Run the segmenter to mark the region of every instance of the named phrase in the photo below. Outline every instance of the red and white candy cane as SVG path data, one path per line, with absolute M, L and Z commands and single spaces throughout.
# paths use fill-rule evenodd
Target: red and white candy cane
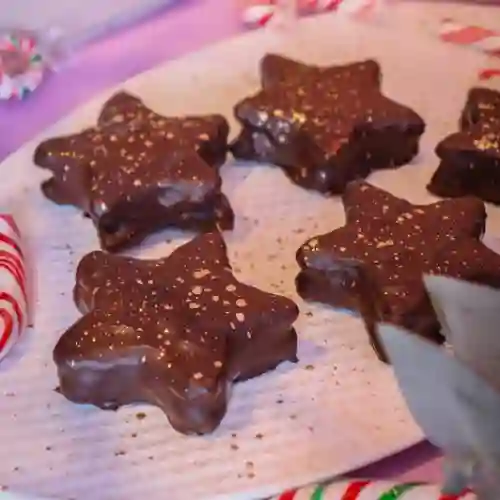
M 398 483 L 387 481 L 340 481 L 325 485 L 312 485 L 296 490 L 290 490 L 270 500 L 477 500 L 476 495 L 469 491 L 464 491 L 463 493 L 455 495 L 446 495 L 441 493 L 439 487 L 435 485 L 429 485 L 417 483 Z
M 469 47 L 494 57 L 500 57 L 500 32 L 474 25 L 469 25 L 457 22 L 447 18 L 442 21 L 439 33 L 440 39 L 446 42 Z M 498 67 L 486 68 L 480 71 L 479 75 L 479 80 L 488 80 L 495 77 L 500 77 L 500 66 Z
M 21 235 L 13 217 L 6 214 L 0 214 L 0 359 L 4 358 L 18 339 L 27 323 L 27 305 L 26 272 L 23 252 L 21 246 Z
M 245 25 L 252 28 L 263 27 L 272 19 L 275 14 L 275 2 L 271 0 L 255 0 L 253 1 L 244 1 L 242 9 L 242 20 Z
M 305 15 L 333 11 L 337 11 L 340 13 L 345 13 L 353 17 L 360 18 L 364 18 L 372 14 L 378 6 L 381 0 L 298 0 L 297 3 L 299 15 Z M 278 10 L 275 0 L 244 0 L 242 10 L 242 19 L 244 24 L 249 27 L 257 28 L 266 26 L 274 17 Z
M 500 57 L 500 33 L 483 27 L 472 25 L 468 25 L 456 22 L 451 19 L 444 19 L 442 22 L 439 35 L 443 41 L 466 46 L 479 50 L 490 55 Z

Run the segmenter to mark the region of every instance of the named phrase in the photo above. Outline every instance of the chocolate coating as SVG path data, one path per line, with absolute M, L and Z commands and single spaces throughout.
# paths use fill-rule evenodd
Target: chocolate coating
M 156 260 L 142 260 L 96 252 L 90 253 L 82 259 L 77 269 L 74 296 L 77 307 L 84 316 L 64 333 L 54 349 L 54 360 L 58 369 L 61 393 L 73 402 L 93 404 L 104 409 L 114 409 L 129 403 L 144 402 L 160 407 L 178 432 L 201 434 L 213 431 L 218 426 L 226 411 L 232 383 L 254 377 L 273 369 L 283 361 L 296 361 L 297 337 L 292 325 L 298 317 L 298 307 L 290 300 L 238 282 L 232 273 L 222 236 L 217 232 L 201 235 L 176 250 L 168 257 Z
M 49 199 L 59 204 L 73 204 L 91 217 L 97 229 L 102 248 L 113 251 L 138 243 L 150 233 L 168 226 L 205 231 L 209 231 L 215 228 L 232 229 L 234 221 L 234 215 L 227 199 L 221 192 L 221 179 L 217 169 L 225 161 L 228 125 L 224 118 L 217 115 L 211 116 L 168 118 L 151 111 L 138 98 L 121 91 L 107 101 L 102 110 L 97 126 L 76 134 L 44 141 L 35 151 L 34 160 L 36 164 L 51 171 L 52 177 L 43 183 L 42 190 Z
M 274 54 L 267 54 L 261 59 L 260 66 L 261 85 L 265 88 L 271 87 L 277 84 L 285 84 L 294 79 L 299 79 L 310 78 L 315 79 L 328 78 L 335 82 L 340 83 L 344 82 L 348 84 L 354 80 L 358 86 L 380 87 L 382 77 L 380 67 L 376 61 L 372 60 L 367 60 L 348 64 L 329 67 L 323 67 L 312 65 L 306 65 L 298 61 Z
M 364 178 L 374 169 L 397 167 L 409 162 L 417 154 L 419 139 L 425 128 L 424 122 L 414 111 L 387 98 L 380 92 L 380 68 L 374 60 L 342 66 L 323 68 L 309 66 L 269 54 L 261 63 L 262 91 L 241 101 L 235 106 L 235 115 L 243 127 L 241 133 L 231 145 L 231 150 L 236 158 L 273 163 L 281 167 L 292 181 L 303 187 L 326 193 L 342 193 L 348 182 L 357 178 Z
M 466 103 L 462 112 L 459 125 L 461 131 L 467 130 L 474 127 L 479 124 L 486 124 L 500 119 L 500 92 L 487 88 L 475 87 L 470 90 L 468 94 Z
M 425 290 L 422 278 L 423 274 L 441 274 L 485 284 L 500 288 L 500 256 L 486 247 L 480 240 L 485 228 L 486 214 L 484 204 L 476 198 L 468 197 L 447 200 L 428 205 L 413 205 L 365 182 L 356 181 L 349 184 L 343 196 L 346 225 L 332 232 L 311 238 L 297 251 L 297 260 L 301 268 L 296 280 L 297 291 L 302 298 L 356 311 L 363 317 L 372 345 L 381 360 L 388 361 L 377 336 L 376 327 L 377 322 L 388 322 L 401 326 L 439 344 L 444 340 L 440 332 L 440 327 Z
M 439 196 L 450 197 L 473 195 L 478 197 L 485 201 L 500 204 L 500 93 L 493 90 L 482 88 L 472 88 L 469 93 L 466 104 L 460 119 L 460 131 L 448 136 L 437 145 L 436 152 L 441 161 L 427 188 L 430 192 Z

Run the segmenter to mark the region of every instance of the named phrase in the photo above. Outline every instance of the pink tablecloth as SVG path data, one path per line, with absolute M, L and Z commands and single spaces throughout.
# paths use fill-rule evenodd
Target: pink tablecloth
M 186 0 L 178 7 L 170 8 L 153 16 L 141 24 L 86 47 L 73 55 L 70 65 L 60 73 L 51 76 L 39 91 L 24 102 L 0 103 L 0 161 L 42 130 L 93 96 L 97 92 L 145 70 L 167 59 L 176 57 L 210 43 L 237 34 L 239 29 L 235 0 Z M 426 442 L 413 448 L 356 473 L 358 475 L 380 478 L 395 477 L 406 480 L 440 481 L 440 463 L 437 452 Z

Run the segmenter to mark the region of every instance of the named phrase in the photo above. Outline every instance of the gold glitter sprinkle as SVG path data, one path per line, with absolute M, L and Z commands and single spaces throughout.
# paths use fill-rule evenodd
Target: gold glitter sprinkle
M 314 250 L 317 249 L 318 243 L 319 243 L 318 239 L 313 239 L 309 241 L 308 244 L 309 247 Z
M 500 148 L 499 138 L 493 134 L 487 134 L 479 139 L 474 141 L 474 146 L 478 149 L 482 151 L 491 150 L 496 150 Z
M 193 277 L 196 279 L 201 279 L 209 275 L 210 275 L 210 270 L 206 269 L 199 269 L 193 273 Z
M 394 245 L 394 241 L 389 239 L 389 240 L 378 242 L 376 246 L 378 248 L 384 248 L 389 246 L 393 246 Z

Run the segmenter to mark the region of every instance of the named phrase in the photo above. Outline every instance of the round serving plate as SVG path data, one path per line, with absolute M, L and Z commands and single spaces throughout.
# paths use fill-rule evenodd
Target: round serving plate
M 234 232 L 225 234 L 233 266 L 239 279 L 269 291 L 282 293 L 298 300 L 302 313 L 297 325 L 300 339 L 298 364 L 283 364 L 276 371 L 236 386 L 226 418 L 214 434 L 202 437 L 185 437 L 174 432 L 161 412 L 149 406 L 125 407 L 114 413 L 72 404 L 54 391 L 58 383 L 51 352 L 62 331 L 79 316 L 72 301 L 75 265 L 84 254 L 98 247 L 93 226 L 71 207 L 57 207 L 42 197 L 38 186 L 46 173 L 32 164 L 33 149 L 43 138 L 74 132 L 93 123 L 104 100 L 117 89 L 111 89 L 38 137 L 2 164 L 1 196 L 16 208 L 36 272 L 35 322 L 0 368 L 0 483 L 12 491 L 57 499 L 127 500 L 137 498 L 152 500 L 203 498 L 211 500 L 265 498 L 286 488 L 344 473 L 417 443 L 423 437 L 407 410 L 390 368 L 377 361 L 359 319 L 331 308 L 303 303 L 294 293 L 295 251 L 308 237 L 342 226 L 344 218 L 340 201 L 300 189 L 289 182 L 280 169 L 265 165 L 236 164 L 231 159 L 223 169 L 224 187 L 238 218 Z M 428 125 L 419 157 L 408 167 L 371 174 L 369 181 L 413 202 L 426 203 L 434 200 L 424 188 L 438 162 L 432 150 L 439 139 L 456 129 L 458 116 L 467 91 L 485 60 L 479 55 L 439 43 L 415 27 L 363 25 L 328 15 L 299 22 L 292 42 L 280 46 L 285 53 L 311 63 L 334 64 L 375 57 L 382 65 L 384 93 L 421 113 Z M 277 47 L 275 36 L 265 31 L 244 36 L 158 67 L 119 86 L 141 96 L 152 109 L 169 115 L 223 112 L 231 121 L 234 133 L 238 130 L 232 118 L 232 105 L 258 87 L 258 59 L 267 51 Z M 191 235 L 168 231 L 153 236 L 131 254 L 141 257 L 165 256 Z M 489 207 L 488 232 L 493 233 L 500 223 L 500 210 Z

